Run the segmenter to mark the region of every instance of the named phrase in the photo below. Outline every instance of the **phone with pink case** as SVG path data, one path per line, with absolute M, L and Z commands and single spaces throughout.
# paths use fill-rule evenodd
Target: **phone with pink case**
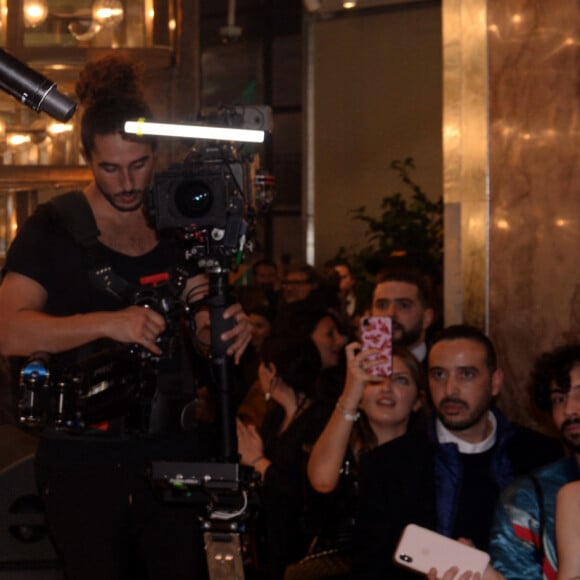
M 368 316 L 361 319 L 361 342 L 363 350 L 372 349 L 378 350 L 381 352 L 374 357 L 369 357 L 369 361 L 375 358 L 385 359 L 379 364 L 369 367 L 368 372 L 373 375 L 379 377 L 387 377 L 392 375 L 392 319 L 388 317 Z

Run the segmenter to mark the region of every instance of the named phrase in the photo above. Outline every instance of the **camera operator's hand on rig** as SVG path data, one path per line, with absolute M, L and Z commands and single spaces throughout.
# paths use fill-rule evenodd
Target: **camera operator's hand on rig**
M 224 319 L 227 320 L 233 319 L 235 323 L 234 327 L 230 330 L 223 333 L 221 337 L 224 342 L 232 342 L 226 351 L 228 355 L 233 356 L 236 364 L 240 362 L 241 357 L 251 340 L 251 326 L 248 318 L 239 303 L 229 306 L 224 313 Z
M 209 284 L 205 275 L 199 275 L 188 280 L 184 295 L 185 301 L 189 305 L 194 324 L 196 337 L 200 344 L 209 349 L 211 339 L 210 338 L 210 315 L 207 305 L 207 300 L 209 293 Z M 225 308 L 223 315 L 223 321 L 229 321 L 224 327 L 231 327 L 221 333 L 219 338 L 227 345 L 226 354 L 234 357 L 235 364 L 239 364 L 241 357 L 251 340 L 251 325 L 247 316 L 238 302 Z
M 104 336 L 105 336 L 122 343 L 132 343 L 140 345 L 155 355 L 159 356 L 163 353 L 156 341 L 166 328 L 166 322 L 163 316 L 151 308 L 143 306 L 129 306 L 128 308 L 108 313 L 104 321 Z

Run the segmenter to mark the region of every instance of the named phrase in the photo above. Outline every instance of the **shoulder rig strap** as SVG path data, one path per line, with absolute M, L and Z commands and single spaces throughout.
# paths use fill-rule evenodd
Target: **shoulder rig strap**
M 75 241 L 84 247 L 90 246 L 96 243 L 97 239 L 100 234 L 91 208 L 84 194 L 80 191 L 71 191 L 52 198 L 49 202 L 56 211 L 63 227 L 72 235 Z

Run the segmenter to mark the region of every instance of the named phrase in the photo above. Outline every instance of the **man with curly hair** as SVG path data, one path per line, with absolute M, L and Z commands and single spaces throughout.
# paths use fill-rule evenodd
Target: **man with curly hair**
M 138 66 L 117 54 L 87 64 L 80 76 L 76 91 L 83 107 L 81 126 L 82 153 L 94 178 L 78 195 L 73 211 L 88 217 L 97 233 L 84 244 L 51 202 L 41 205 L 23 226 L 9 250 L 0 291 L 0 353 L 7 356 L 28 356 L 40 352 L 48 353 L 57 366 L 66 368 L 92 353 L 104 353 L 132 344 L 147 357 L 163 357 L 163 337 L 169 323 L 164 315 L 131 299 L 146 280 L 168 272 L 183 261 L 183 248 L 177 239 L 161 235 L 151 227 L 143 210 L 145 194 L 153 178 L 156 141 L 123 133 L 126 120 L 153 116 L 144 99 Z M 205 559 L 194 508 L 156 499 L 146 472 L 153 460 L 198 460 L 206 456 L 205 440 L 177 425 L 173 430 L 153 429 L 147 422 L 148 414 L 138 412 L 154 402 L 140 398 L 134 407 L 133 384 L 119 383 L 113 397 L 127 390 L 127 409 L 104 412 L 103 421 L 94 420 L 73 435 L 50 425 L 42 432 L 35 461 L 37 481 L 45 503 L 50 532 L 63 561 L 67 580 L 115 580 L 138 578 L 183 580 L 205 575 Z M 251 337 L 249 323 L 239 304 L 228 307 L 223 317 L 234 322 L 220 337 L 228 343 L 227 353 L 238 362 Z M 180 297 L 184 302 L 193 294 L 204 294 L 206 286 L 205 274 L 192 265 Z
M 565 345 L 543 354 L 536 360 L 531 377 L 531 384 L 536 404 L 543 411 L 551 413 L 553 421 L 564 443 L 570 452 L 568 456 L 516 481 L 502 493 L 496 512 L 490 545 L 493 567 L 508 580 L 519 580 L 523 578 L 530 580 L 556 580 L 558 567 L 555 539 L 555 512 L 557 492 L 567 483 L 580 479 L 580 345 Z

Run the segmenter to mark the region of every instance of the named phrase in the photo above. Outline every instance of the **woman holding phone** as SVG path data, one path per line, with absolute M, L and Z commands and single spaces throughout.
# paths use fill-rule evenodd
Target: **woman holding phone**
M 311 529 L 316 530 L 316 536 L 309 553 L 310 558 L 332 553 L 332 556 L 321 556 L 333 561 L 328 563 L 329 576 L 309 574 L 307 578 L 346 578 L 349 574 L 351 542 L 357 490 L 357 470 L 360 456 L 371 449 L 403 435 L 422 409 L 426 382 L 424 372 L 419 362 L 408 350 L 395 346 L 392 352 L 392 372 L 390 376 L 379 377 L 372 374 L 373 370 L 387 362 L 377 349 L 361 349 L 361 345 L 355 342 L 346 346 L 347 369 L 344 387 L 327 424 L 311 451 L 307 467 L 307 475 L 312 488 L 316 492 L 310 500 Z M 307 558 L 298 565 L 307 566 L 312 559 Z M 291 578 L 301 578 L 299 567 Z
M 308 464 L 308 477 L 311 485 L 317 492 L 328 493 L 337 488 L 341 474 L 344 470 L 351 471 L 357 464 L 361 454 L 405 434 L 413 416 L 422 408 L 426 384 L 424 372 L 420 364 L 410 352 L 395 345 L 392 355 L 393 373 L 388 377 L 378 377 L 371 374 L 371 369 L 385 361 L 377 357 L 378 350 L 361 350 L 360 344 L 355 342 L 346 346 L 347 370 L 344 388 L 328 423 L 312 449 Z

